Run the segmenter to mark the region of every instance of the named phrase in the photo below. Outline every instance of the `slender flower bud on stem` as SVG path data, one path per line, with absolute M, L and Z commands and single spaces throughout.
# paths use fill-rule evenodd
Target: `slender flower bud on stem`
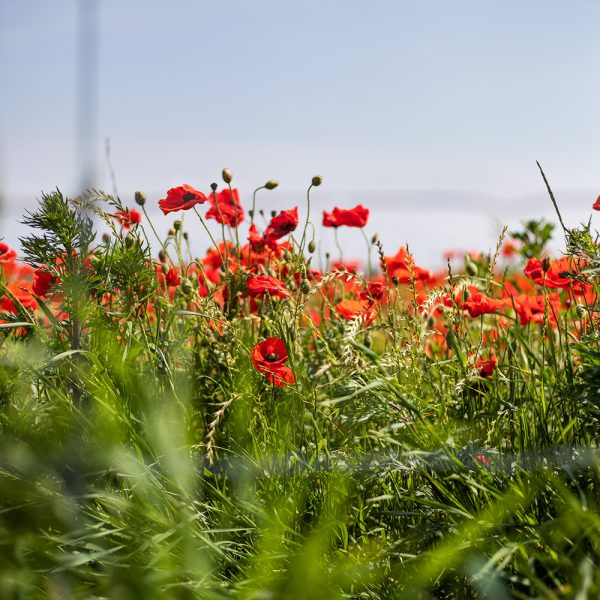
M 268 180 L 264 185 L 259 187 L 254 190 L 253 194 L 252 209 L 248 211 L 251 220 L 249 225 L 252 226 L 254 222 L 255 209 L 256 203 L 256 195 L 259 190 L 263 189 L 272 190 L 279 186 L 279 182 L 276 180 Z
M 135 200 L 135 201 L 138 205 L 143 207 L 145 204 L 147 199 L 145 193 L 142 191 L 136 191 L 134 196 Z
M 165 257 L 172 263 L 173 262 L 167 250 L 165 245 L 160 237 L 157 232 L 148 214 L 144 205 L 141 205 L 144 214 L 146 218 L 146 220 L 149 224 L 153 232 L 161 247 L 163 253 Z
M 222 178 L 225 183 L 229 185 L 231 182 L 233 178 L 233 174 L 232 173 L 228 168 L 224 168 L 222 172 Z
M 306 237 L 306 232 L 310 218 L 310 191 L 312 187 L 317 187 L 321 185 L 322 181 L 322 176 L 313 176 L 311 183 L 307 190 L 307 216 L 300 244 L 299 250 L 299 254 L 303 254 Z

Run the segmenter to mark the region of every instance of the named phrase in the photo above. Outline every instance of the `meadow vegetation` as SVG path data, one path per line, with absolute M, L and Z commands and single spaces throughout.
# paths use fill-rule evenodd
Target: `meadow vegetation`
M 266 213 L 274 179 L 259 187 L 243 206 L 229 169 L 223 170 L 222 183 L 200 191 L 186 184 L 172 189 L 158 202 L 165 219 L 175 219 L 166 239 L 158 239 L 142 191 L 127 207 L 119 197 L 94 190 L 70 200 L 57 191 L 41 196 L 38 208 L 23 218 L 32 229 L 17 251 L 0 242 L 0 598 L 220 599 L 465 598 L 594 598 L 600 596 L 600 462 L 598 452 L 600 405 L 600 357 L 598 309 L 600 246 L 588 223 L 572 230 L 562 226 L 563 252 L 551 258 L 546 250 L 554 229 L 547 221 L 528 221 L 519 232 L 504 232 L 494 252 L 451 256 L 439 273 L 422 268 L 406 246 L 388 249 L 365 233 L 365 264 L 359 265 L 327 256 L 320 265 L 309 201 L 323 181 L 314 176 L 306 197 L 307 221 L 298 219 L 298 206 Z M 362 206 L 334 210 L 321 216 L 327 233 L 338 237 L 350 226 L 365 231 L 370 211 Z M 195 234 L 211 241 L 205 256 L 193 256 L 189 242 Z

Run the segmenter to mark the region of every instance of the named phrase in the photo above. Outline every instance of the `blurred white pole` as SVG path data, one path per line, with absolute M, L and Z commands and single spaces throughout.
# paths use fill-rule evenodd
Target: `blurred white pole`
M 94 186 L 96 181 L 96 155 L 97 97 L 97 49 L 98 43 L 97 20 L 97 0 L 79 0 L 79 26 L 77 78 L 76 165 L 78 193 Z

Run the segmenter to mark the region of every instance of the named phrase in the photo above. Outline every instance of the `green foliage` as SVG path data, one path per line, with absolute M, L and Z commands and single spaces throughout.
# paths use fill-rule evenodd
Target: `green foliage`
M 58 190 L 50 194 L 43 194 L 40 203 L 39 211 L 28 213 L 22 223 L 44 233 L 38 235 L 29 236 L 20 240 L 25 253 L 25 261 L 35 266 L 54 265 L 63 260 L 71 270 L 74 253 L 87 256 L 91 244 L 95 237 L 91 219 L 70 206 L 68 200 Z
M 578 276 L 589 287 L 576 309 L 571 292 L 554 322 L 550 322 L 549 289 L 538 290 L 546 302 L 541 321 L 524 324 L 511 311 L 472 318 L 455 306 L 475 284 L 490 294 L 502 285 L 495 278 L 491 256 L 468 260 L 474 265 L 423 299 L 414 283 L 401 287 L 371 325 L 338 319 L 333 307 L 358 277 L 326 274 L 303 291 L 289 273 L 290 297 L 256 299 L 255 313 L 243 293 L 219 304 L 216 287 L 182 261 L 175 266 L 190 285 L 167 287 L 141 227 L 126 233 L 113 226 L 113 235 L 93 249 L 91 222 L 80 212 L 91 207 L 111 225 L 115 219 L 94 205 L 99 199 L 120 210 L 120 201 L 93 190 L 73 208 L 59 192 L 42 197 L 40 209 L 26 219 L 39 233 L 23 240 L 27 260 L 60 276 L 56 297 L 47 298 L 40 318 L 25 310 L 3 325 L 0 356 L 0 598 L 248 598 L 307 599 L 322 598 L 594 598 L 600 593 L 600 454 L 600 337 L 597 332 L 597 249 L 587 226 L 570 233 L 569 251 L 586 265 Z M 284 338 L 296 380 L 292 386 L 276 387 L 252 366 L 250 354 L 257 340 L 271 336 Z M 525 257 L 541 255 L 553 226 L 530 221 L 521 235 Z M 483 375 L 477 362 L 493 349 L 498 364 L 492 376 Z M 182 235 L 179 231 L 164 244 L 173 255 L 182 256 Z M 432 329 L 440 309 L 450 314 L 444 331 Z M 244 277 L 233 273 L 231 290 L 243 292 Z
M 523 243 L 519 250 L 522 256 L 527 259 L 534 257 L 540 258 L 552 236 L 555 225 L 543 219 L 539 220 L 531 220 L 522 222 L 523 229 L 520 231 L 514 231 L 510 232 L 510 236 Z

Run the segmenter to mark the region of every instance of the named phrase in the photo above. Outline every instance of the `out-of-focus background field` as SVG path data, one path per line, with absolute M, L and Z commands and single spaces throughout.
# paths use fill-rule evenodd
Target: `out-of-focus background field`
M 2 93 L 0 117 L 0 234 L 13 245 L 24 231 L 17 221 L 41 193 L 58 187 L 72 196 L 89 185 L 113 191 L 107 155 L 107 139 L 119 194 L 131 204 L 135 189 L 145 189 L 159 229 L 165 231 L 170 223 L 153 207 L 169 187 L 185 182 L 205 191 L 224 166 L 231 168 L 247 208 L 254 188 L 270 178 L 280 179 L 280 188 L 259 197 L 265 210 L 304 206 L 304 188 L 316 172 L 324 176 L 324 185 L 314 194 L 314 211 L 363 203 L 372 213 L 367 233 L 379 232 L 389 254 L 406 241 L 421 264 L 440 266 L 445 249 L 493 248 L 502 225 L 516 226 L 522 219 L 554 216 L 535 162 L 540 160 L 550 180 L 569 226 L 587 220 L 600 187 L 598 177 L 600 126 L 600 51 L 597 42 L 600 4 L 585 0 L 476 2 L 463 0 L 375 1 L 233 2 L 78 0 L 1 2 L 0 6 L 0 49 Z M 364 256 L 362 237 L 354 231 L 341 238 L 346 257 Z M 332 231 L 322 233 L 321 251 L 333 250 Z M 192 229 L 194 247 L 202 251 L 208 241 Z

